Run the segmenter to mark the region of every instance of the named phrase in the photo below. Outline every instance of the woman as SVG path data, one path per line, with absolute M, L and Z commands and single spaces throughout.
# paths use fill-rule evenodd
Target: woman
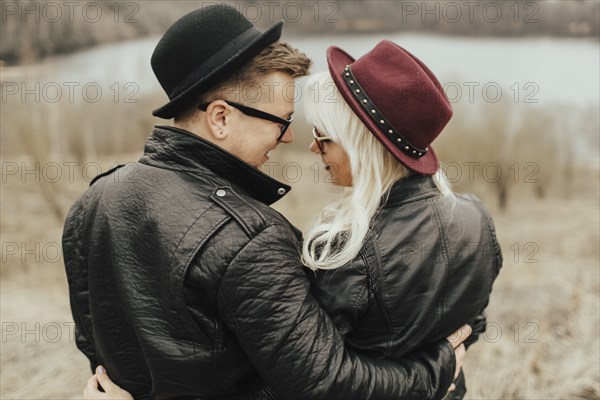
M 435 340 L 448 336 L 466 322 L 474 331 L 464 346 L 472 344 L 485 329 L 484 310 L 488 303 L 493 281 L 501 268 L 502 257 L 490 216 L 477 199 L 453 194 L 445 181 L 436 156 L 430 144 L 437 137 L 452 115 L 451 106 L 436 77 L 419 59 L 390 41 L 382 41 L 370 52 L 356 60 L 339 48 L 331 47 L 327 53 L 329 72 L 315 75 L 306 84 L 312 91 L 305 99 L 307 118 L 315 124 L 310 150 L 320 155 L 335 184 L 350 188 L 340 199 L 326 207 L 318 214 L 304 241 L 302 253 L 303 264 L 316 272 L 311 275 L 314 294 L 334 320 L 351 350 L 375 357 L 394 359 L 404 356 Z M 126 395 L 102 373 L 98 378 L 108 386 L 106 394 L 99 394 L 95 376 L 88 385 L 89 398 L 115 398 Z M 449 398 L 461 399 L 467 391 L 462 371 Z
M 485 329 L 484 310 L 488 303 L 493 281 L 501 268 L 502 258 L 491 217 L 480 202 L 472 196 L 453 195 L 446 182 L 430 143 L 437 137 L 452 115 L 450 103 L 436 77 L 419 59 L 390 41 L 382 41 L 370 52 L 356 61 L 341 49 L 333 47 L 328 50 L 329 73 L 312 75 L 306 87 L 319 89 L 315 96 L 307 96 L 305 107 L 308 119 L 314 123 L 312 151 L 320 156 L 337 185 L 352 187 L 338 200 L 321 210 L 305 237 L 302 255 L 304 264 L 317 272 L 312 279 L 315 295 L 334 320 L 351 349 L 375 357 L 397 359 L 457 329 L 462 323 L 469 322 L 474 332 L 464 345 L 468 348 Z M 450 398 L 462 398 L 467 391 L 462 373 Z

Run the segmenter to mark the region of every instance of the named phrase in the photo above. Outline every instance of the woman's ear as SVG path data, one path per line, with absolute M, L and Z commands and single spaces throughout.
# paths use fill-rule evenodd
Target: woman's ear
M 206 110 L 206 122 L 208 133 L 213 140 L 225 140 L 229 133 L 231 115 L 231 108 L 225 101 L 217 100 L 209 104 Z

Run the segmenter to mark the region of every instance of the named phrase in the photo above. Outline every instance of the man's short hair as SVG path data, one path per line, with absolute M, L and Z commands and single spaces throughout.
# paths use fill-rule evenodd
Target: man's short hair
M 275 72 L 283 72 L 294 78 L 308 75 L 312 62 L 308 56 L 284 41 L 278 41 L 268 46 L 249 62 L 242 66 L 232 75 L 206 91 L 193 103 L 181 110 L 175 118 L 175 122 L 182 122 L 194 117 L 198 110 L 197 105 L 220 99 L 244 102 L 243 96 L 253 98 L 255 102 L 270 91 L 268 87 L 261 87 L 261 81 L 265 76 Z M 257 93 L 259 90 L 264 93 Z

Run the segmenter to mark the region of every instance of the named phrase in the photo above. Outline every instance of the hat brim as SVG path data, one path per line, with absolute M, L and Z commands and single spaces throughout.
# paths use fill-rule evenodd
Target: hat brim
M 426 154 L 420 158 L 413 158 L 407 155 L 398 148 L 391 139 L 381 131 L 376 123 L 363 108 L 355 97 L 343 78 L 343 73 L 346 66 L 353 63 L 355 59 L 343 50 L 335 46 L 330 46 L 327 50 L 327 60 L 330 73 L 335 84 L 343 98 L 352 110 L 366 126 L 369 130 L 386 148 L 396 159 L 409 169 L 415 172 L 425 175 L 432 175 L 436 173 L 439 167 L 439 162 L 433 149 L 430 145 Z
M 216 68 L 209 74 L 202 78 L 164 105 L 156 109 L 152 113 L 153 115 L 164 119 L 171 119 L 184 107 L 196 97 L 200 94 L 201 91 L 210 87 L 219 81 L 219 75 L 225 72 L 234 70 L 238 67 L 249 61 L 261 52 L 266 47 L 280 39 L 283 25 L 283 20 L 272 26 L 241 50 L 236 52 L 233 56 Z

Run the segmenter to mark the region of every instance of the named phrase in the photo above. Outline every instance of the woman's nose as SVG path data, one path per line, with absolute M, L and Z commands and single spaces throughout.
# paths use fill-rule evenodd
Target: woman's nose
M 309 150 L 310 151 L 316 154 L 320 154 L 319 148 L 318 147 L 315 141 L 316 140 L 312 140 L 308 148 Z

